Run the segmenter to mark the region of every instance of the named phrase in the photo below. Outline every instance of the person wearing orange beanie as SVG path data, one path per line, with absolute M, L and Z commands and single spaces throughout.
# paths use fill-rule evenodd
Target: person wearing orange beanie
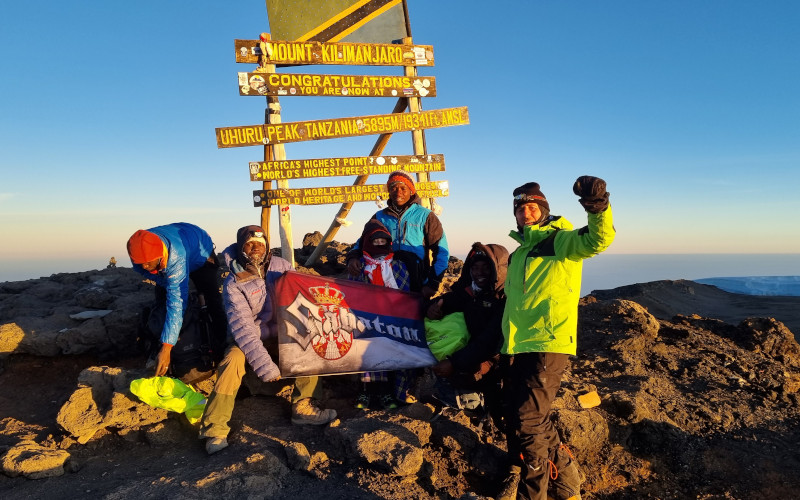
M 219 267 L 217 263 L 212 240 L 206 231 L 192 224 L 181 222 L 135 231 L 127 243 L 127 250 L 134 269 L 146 278 L 155 282 L 156 307 L 166 306 L 166 315 L 160 337 L 161 347 L 156 357 L 155 376 L 163 376 L 169 371 L 172 349 L 178 340 L 189 299 L 189 280 L 193 282 L 198 292 L 202 293 L 211 318 L 214 338 L 220 346 L 224 346 L 227 326 L 217 277 Z
M 152 274 L 156 274 L 166 263 L 166 248 L 159 237 L 150 231 L 139 229 L 130 238 L 127 245 L 128 253 L 131 259 L 132 263 L 141 265 L 144 269 Z
M 387 207 L 375 213 L 369 222 L 377 221 L 384 225 L 392 240 L 392 248 L 396 258 L 404 261 L 407 265 L 411 281 L 411 291 L 422 293 L 425 298 L 429 298 L 437 293 L 449 261 L 449 249 L 446 237 L 438 216 L 429 209 L 420 204 L 422 200 L 417 193 L 415 183 L 407 172 L 399 170 L 390 174 L 386 186 L 389 196 Z M 347 268 L 349 276 L 360 276 L 363 267 L 362 256 L 363 247 L 360 239 L 346 255 Z

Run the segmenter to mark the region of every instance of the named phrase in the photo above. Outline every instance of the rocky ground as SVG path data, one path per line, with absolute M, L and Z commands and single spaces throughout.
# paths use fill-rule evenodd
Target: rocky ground
M 503 469 L 504 437 L 478 414 L 443 406 L 432 396 L 433 377 L 427 371 L 417 385 L 420 402 L 392 411 L 353 410 L 355 376 L 326 377 L 324 405 L 337 409 L 340 418 L 323 428 L 291 426 L 285 384 L 274 386 L 272 396 L 242 394 L 234 412 L 229 448 L 209 457 L 183 415 L 147 407 L 127 390 L 130 380 L 143 375 L 144 357 L 134 349 L 138 310 L 150 300 L 152 289 L 128 268 L 117 268 L 0 284 L 0 498 L 211 498 L 215 497 L 369 499 L 487 498 L 494 496 Z M 800 329 L 800 297 L 745 297 L 688 281 L 662 281 L 597 292 L 581 300 L 579 352 L 563 381 L 553 418 L 585 472 L 584 499 L 730 499 L 795 498 L 800 490 L 800 436 L 796 431 L 799 419 L 800 350 L 792 332 Z M 334 245 L 312 272 L 341 273 L 341 246 Z M 600 401 L 594 408 L 586 399 L 596 392 Z M 311 244 L 296 253 L 301 263 Z

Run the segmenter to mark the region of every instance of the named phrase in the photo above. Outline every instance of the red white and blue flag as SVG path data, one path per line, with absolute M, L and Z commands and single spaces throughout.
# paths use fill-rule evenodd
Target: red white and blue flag
M 359 282 L 311 275 L 288 271 L 276 283 L 280 367 L 282 376 L 289 377 L 391 370 L 429 366 L 437 362 L 427 346 L 422 309 L 421 295 Z

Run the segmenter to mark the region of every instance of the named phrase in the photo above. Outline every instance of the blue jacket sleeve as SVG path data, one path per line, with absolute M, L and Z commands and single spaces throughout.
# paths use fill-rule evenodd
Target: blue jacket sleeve
M 174 345 L 177 341 L 181 330 L 185 308 L 188 302 L 189 286 L 189 276 L 186 267 L 185 258 L 177 253 L 174 245 L 170 250 L 170 255 L 166 270 L 165 284 L 166 294 L 166 317 L 161 336 L 162 343 Z

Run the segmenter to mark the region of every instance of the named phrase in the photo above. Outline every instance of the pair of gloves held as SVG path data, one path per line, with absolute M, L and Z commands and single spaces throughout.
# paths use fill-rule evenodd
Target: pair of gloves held
M 574 182 L 573 189 L 574 194 L 580 197 L 579 202 L 587 212 L 594 214 L 600 213 L 606 210 L 609 204 L 609 194 L 606 189 L 606 183 L 603 179 L 591 176 L 581 176 Z

